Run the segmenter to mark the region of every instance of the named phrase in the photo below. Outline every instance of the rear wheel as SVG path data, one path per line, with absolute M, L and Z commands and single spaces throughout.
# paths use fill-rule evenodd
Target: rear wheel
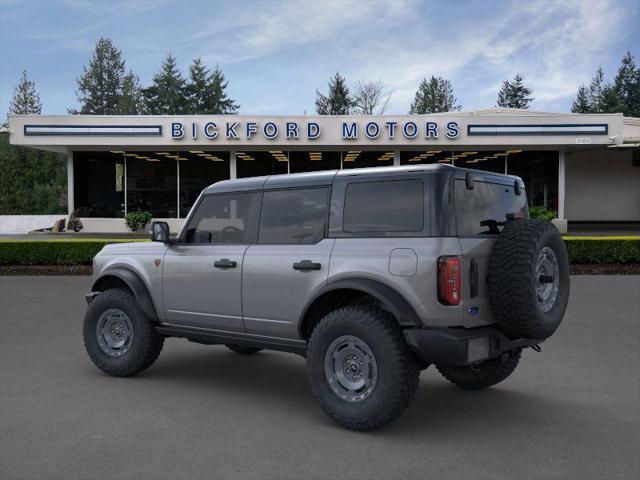
M 519 349 L 507 353 L 498 358 L 485 361 L 478 365 L 467 366 L 463 367 L 445 367 L 437 366 L 438 370 L 447 380 L 461 388 L 468 390 L 475 390 L 487 388 L 503 381 L 514 371 L 518 364 L 521 356 L 521 350 Z
M 164 337 L 157 333 L 155 327 L 138 306 L 134 296 L 129 290 L 121 288 L 115 288 L 106 290 L 94 298 L 87 308 L 83 328 L 83 334 L 85 347 L 90 358 L 97 367 L 109 375 L 124 377 L 134 375 L 147 368 L 158 358 L 164 342 Z
M 239 345 L 229 344 L 224 345 L 230 350 L 237 353 L 244 355 L 251 355 L 256 353 L 262 350 L 262 348 L 252 347 Z
M 419 379 L 419 369 L 413 354 L 406 345 L 400 328 L 391 314 L 376 307 L 360 305 L 341 308 L 326 315 L 312 332 L 307 353 L 307 372 L 314 396 L 328 416 L 346 428 L 363 431 L 377 428 L 398 418 L 407 407 L 415 394 Z

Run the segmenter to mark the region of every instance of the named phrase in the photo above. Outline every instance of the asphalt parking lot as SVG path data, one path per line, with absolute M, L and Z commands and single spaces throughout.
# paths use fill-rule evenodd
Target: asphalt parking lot
M 640 478 L 640 276 L 573 276 L 569 311 L 558 333 L 543 345 L 542 354 L 527 349 L 515 375 L 496 387 L 480 392 L 465 392 L 445 382 L 432 367 L 423 373 L 416 400 L 400 420 L 381 430 L 364 434 L 343 430 L 329 420 L 317 406 L 306 383 L 303 358 L 291 354 L 264 352 L 246 358 L 218 346 L 202 346 L 175 339 L 168 340 L 159 361 L 136 378 L 118 379 L 101 374 L 89 361 L 82 346 L 81 325 L 89 277 L 0 277 L 0 479 L 165 479 L 233 478 L 252 479 L 288 478 L 481 479 L 587 479 Z

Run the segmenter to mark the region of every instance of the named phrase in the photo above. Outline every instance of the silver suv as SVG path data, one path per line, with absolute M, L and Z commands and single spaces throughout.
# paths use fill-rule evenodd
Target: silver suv
M 465 389 L 483 389 L 506 379 L 517 366 L 524 348 L 535 348 L 556 330 L 564 314 L 569 296 L 569 267 L 564 243 L 552 223 L 529 220 L 524 183 L 516 177 L 439 165 L 407 167 L 359 169 L 272 176 L 219 182 L 203 190 L 177 237 L 170 237 L 167 223 L 153 222 L 150 243 L 109 244 L 94 258 L 94 279 L 84 323 L 84 341 L 90 358 L 102 371 L 115 376 L 131 376 L 149 367 L 157 359 L 166 337 L 179 337 L 205 344 L 222 344 L 237 353 L 251 355 L 267 348 L 306 356 L 308 377 L 315 397 L 331 419 L 353 430 L 370 430 L 396 419 L 408 406 L 418 386 L 420 370 L 433 364 L 446 379 Z

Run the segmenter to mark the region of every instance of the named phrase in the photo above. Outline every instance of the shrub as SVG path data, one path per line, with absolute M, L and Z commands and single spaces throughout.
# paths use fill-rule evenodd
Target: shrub
M 135 241 L 148 241 L 146 240 L 78 239 L 68 239 L 64 240 L 0 240 L 0 265 L 70 265 L 91 264 L 94 256 L 106 245 L 112 243 Z
M 572 237 L 568 236 L 564 237 L 569 257 L 571 263 L 576 264 L 631 263 L 640 263 L 640 237 Z
M 544 207 L 540 206 L 534 206 L 529 208 L 529 213 L 530 217 L 536 219 L 546 221 L 550 221 L 553 219 L 557 218 L 557 213 Z
M 152 214 L 147 211 L 137 211 L 133 212 L 128 212 L 125 217 L 125 221 L 128 228 L 133 232 L 137 231 L 143 228 L 150 222 L 152 218 Z
M 83 229 L 83 225 L 78 215 L 78 211 L 74 210 L 71 214 L 67 225 L 67 230 L 73 230 L 74 232 L 78 232 Z

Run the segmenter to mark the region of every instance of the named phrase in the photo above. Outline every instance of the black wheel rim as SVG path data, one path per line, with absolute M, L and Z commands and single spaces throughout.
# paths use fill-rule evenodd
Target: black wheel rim
M 369 397 L 375 388 L 378 378 L 378 370 L 377 363 L 372 351 L 364 341 L 357 337 L 349 335 L 336 338 L 330 345 L 325 354 L 325 376 L 332 391 L 341 399 L 351 402 L 360 402 Z
M 102 313 L 96 325 L 96 336 L 99 347 L 106 354 L 112 357 L 119 357 L 125 354 L 130 349 L 133 339 L 133 328 L 132 323 L 127 314 L 123 311 L 116 308 L 111 308 Z

